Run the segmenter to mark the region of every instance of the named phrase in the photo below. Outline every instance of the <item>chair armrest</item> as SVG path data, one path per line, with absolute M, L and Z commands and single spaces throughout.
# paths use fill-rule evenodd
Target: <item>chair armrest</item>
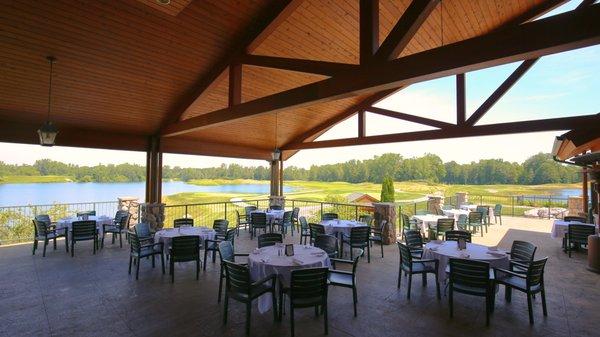
M 493 268 L 494 274 L 494 278 L 498 278 L 496 276 L 496 274 L 498 271 L 517 277 L 525 279 L 526 277 L 525 275 L 521 274 L 515 272 L 500 268 L 495 268 L 495 267 Z
M 260 285 L 269 281 L 273 281 L 272 284 L 272 286 L 276 286 L 275 285 L 276 276 L 275 275 L 271 275 L 252 283 L 251 285 L 254 286 Z
M 351 264 L 355 263 L 351 260 L 336 258 L 330 258 L 330 261 L 335 263 L 337 262 L 349 264 Z
M 437 259 L 413 259 L 412 262 L 415 263 L 427 263 L 432 262 L 439 263 L 439 260 Z
M 164 246 L 164 243 L 162 242 L 156 242 L 158 243 L 153 243 L 140 245 L 140 248 L 152 247 L 157 245 Z
M 217 244 L 221 242 L 220 240 L 212 239 L 206 239 L 204 240 L 205 244 L 205 245 L 209 243 L 213 243 Z
M 247 253 L 237 253 L 235 254 L 233 255 L 235 256 L 245 257 L 244 256 L 246 257 L 250 255 Z
M 509 260 L 509 265 L 514 265 L 528 269 L 529 267 L 528 261 L 514 260 Z
M 339 274 L 348 275 L 352 275 L 354 274 L 350 271 L 341 270 L 337 270 L 333 269 L 334 270 L 329 270 L 329 273 L 332 274 Z

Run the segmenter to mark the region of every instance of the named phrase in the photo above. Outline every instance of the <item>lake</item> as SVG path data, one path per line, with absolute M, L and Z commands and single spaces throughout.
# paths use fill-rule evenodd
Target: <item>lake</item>
M 16 184 L 0 184 L 0 206 L 10 206 L 61 203 L 69 203 L 103 201 L 116 201 L 118 197 L 129 196 L 137 197 L 143 200 L 145 196 L 145 182 L 135 183 L 38 183 Z M 269 184 L 239 184 L 217 185 L 195 185 L 177 181 L 172 182 L 163 182 L 162 191 L 163 196 L 185 192 L 230 193 L 253 194 L 269 194 L 270 190 Z M 285 193 L 292 192 L 293 188 L 288 186 L 283 188 Z

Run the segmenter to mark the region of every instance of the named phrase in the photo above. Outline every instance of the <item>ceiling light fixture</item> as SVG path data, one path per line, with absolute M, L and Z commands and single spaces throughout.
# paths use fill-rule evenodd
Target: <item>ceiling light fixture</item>
M 50 72 L 49 85 L 48 98 L 47 121 L 37 130 L 39 137 L 41 146 L 53 146 L 58 132 L 57 128 L 54 126 L 50 120 L 51 103 L 52 87 L 53 65 L 56 60 L 53 56 L 48 56 L 47 59 L 50 65 Z

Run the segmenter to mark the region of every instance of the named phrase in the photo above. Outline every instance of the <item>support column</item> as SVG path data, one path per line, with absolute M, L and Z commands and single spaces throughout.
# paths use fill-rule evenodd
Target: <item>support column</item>
M 583 168 L 582 171 L 582 179 L 583 183 L 582 187 L 583 201 L 583 211 L 586 215 L 587 218 L 588 214 L 588 210 L 589 211 L 588 207 L 589 199 L 588 201 L 588 196 L 589 192 L 588 191 L 588 173 L 587 168 Z
M 146 170 L 146 202 L 151 203 L 160 202 L 162 198 L 162 152 L 160 152 L 160 139 L 157 137 L 150 137 L 149 142 L 149 146 L 147 151 Z
M 283 164 L 283 160 L 280 160 L 279 163 L 279 196 L 283 196 L 284 195 L 283 190 L 284 172 Z
M 280 161 L 278 160 L 272 160 L 274 161 L 270 161 L 271 176 L 270 189 L 270 195 L 273 196 L 280 196 Z

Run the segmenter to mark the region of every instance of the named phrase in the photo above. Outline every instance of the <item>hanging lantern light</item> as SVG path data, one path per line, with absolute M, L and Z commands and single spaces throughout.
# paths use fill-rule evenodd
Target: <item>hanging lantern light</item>
M 281 152 L 279 148 L 277 148 L 273 151 L 272 156 L 272 160 L 275 161 L 276 161 L 280 160 L 281 156 Z
M 55 140 L 58 133 L 57 129 L 50 120 L 51 102 L 52 87 L 53 65 L 56 59 L 52 56 L 48 56 L 47 59 L 50 64 L 50 76 L 49 83 L 48 102 L 47 121 L 37 130 L 39 137 L 41 146 L 51 146 L 55 145 Z

